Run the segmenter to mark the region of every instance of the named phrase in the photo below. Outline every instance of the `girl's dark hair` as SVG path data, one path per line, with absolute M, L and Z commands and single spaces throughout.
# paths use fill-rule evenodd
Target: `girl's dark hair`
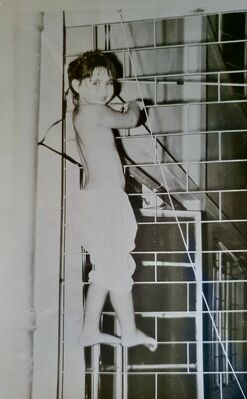
M 118 78 L 119 70 L 119 66 L 118 62 L 113 54 L 103 53 L 97 50 L 98 51 L 89 51 L 82 54 L 77 58 L 70 63 L 68 67 L 68 84 L 73 96 L 74 104 L 77 105 L 79 98 L 79 94 L 73 89 L 72 82 L 75 79 L 81 82 L 83 79 L 91 77 L 95 68 L 102 67 L 106 69 L 114 82 Z

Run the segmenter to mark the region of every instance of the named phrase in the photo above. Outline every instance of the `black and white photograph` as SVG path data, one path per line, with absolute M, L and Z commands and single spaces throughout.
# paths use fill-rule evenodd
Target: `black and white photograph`
M 2 0 L 0 4 L 1 94 L 1 203 L 1 281 L 0 399 L 247 399 L 247 65 L 247 5 L 245 1 L 167 0 L 83 1 Z

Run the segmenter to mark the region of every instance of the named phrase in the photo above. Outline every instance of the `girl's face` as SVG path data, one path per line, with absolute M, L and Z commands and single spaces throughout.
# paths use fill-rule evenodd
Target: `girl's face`
M 77 90 L 79 94 L 80 98 L 80 102 L 87 104 L 99 104 L 104 105 L 108 103 L 112 98 L 114 94 L 114 86 L 112 78 L 109 75 L 107 70 L 104 67 L 94 68 L 91 78 L 87 78 L 82 80 L 81 84 L 78 85 Z

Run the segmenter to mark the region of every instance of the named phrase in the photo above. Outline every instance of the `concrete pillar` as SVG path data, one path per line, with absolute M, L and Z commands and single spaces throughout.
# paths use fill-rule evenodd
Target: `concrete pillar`
M 32 384 L 33 342 L 33 334 L 35 327 L 34 292 L 34 253 L 36 193 L 37 155 L 37 142 L 39 99 L 40 40 L 43 23 L 42 13 L 28 13 L 26 14 L 16 14 L 12 20 L 13 26 L 12 37 L 13 59 L 12 77 L 13 97 L 11 143 L 11 155 L 8 173 L 6 178 L 12 181 L 8 184 L 9 196 L 9 207 L 5 203 L 9 218 L 8 232 L 10 236 L 5 240 L 9 248 L 1 273 L 1 295 L 3 300 L 1 304 L 1 316 L 0 343 L 1 347 L 0 362 L 0 397 L 7 399 L 26 399 L 31 398 Z

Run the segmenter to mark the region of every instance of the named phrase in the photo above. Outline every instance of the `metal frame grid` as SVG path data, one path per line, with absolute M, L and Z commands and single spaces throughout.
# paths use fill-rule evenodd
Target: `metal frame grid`
M 171 73 L 137 74 L 139 82 L 152 86 L 154 95 L 153 104 L 146 107 L 150 109 L 172 109 L 181 107 L 186 110 L 183 130 L 174 132 L 164 131 L 154 133 L 155 148 L 164 150 L 164 139 L 175 138 L 180 139 L 199 136 L 208 139 L 216 136 L 217 151 L 209 158 L 193 161 L 185 159 L 177 161 L 167 151 L 165 161 L 159 163 L 155 151 L 153 155 L 153 162 L 145 162 L 124 165 L 126 171 L 136 178 L 136 169 L 161 168 L 169 172 L 173 167 L 172 178 L 176 174 L 184 181 L 169 191 L 173 199 L 183 202 L 183 198 L 198 199 L 206 202 L 206 217 L 200 221 L 200 226 L 196 223 L 197 229 L 215 225 L 228 231 L 230 235 L 235 236 L 239 244 L 230 248 L 216 238 L 213 246 L 205 246 L 204 240 L 196 255 L 204 258 L 204 263 L 211 266 L 211 274 L 199 284 L 196 297 L 197 311 L 195 315 L 191 312 L 192 317 L 196 316 L 198 332 L 203 318 L 205 324 L 212 332 L 196 341 L 197 350 L 209 353 L 208 367 L 198 364 L 203 358 L 202 353 L 197 355 L 197 371 L 187 364 L 181 364 L 181 368 L 185 367 L 185 371 L 167 370 L 164 364 L 162 372 L 155 372 L 155 364 L 151 372 L 149 366 L 143 365 L 143 373 L 155 375 L 153 398 L 158 398 L 158 374 L 196 374 L 200 377 L 197 383 L 197 398 L 203 398 L 203 381 L 201 377 L 209 378 L 209 386 L 213 389 L 218 389 L 217 398 L 224 399 L 225 389 L 235 379 L 208 318 L 208 310 L 199 311 L 202 298 L 201 284 L 207 290 L 207 299 L 211 309 L 211 315 L 215 323 L 223 345 L 236 374 L 244 385 L 244 378 L 247 373 L 241 352 L 245 351 L 246 340 L 243 323 L 246 323 L 246 299 L 243 292 L 246 281 L 245 260 L 240 259 L 245 257 L 247 251 L 246 242 L 239 230 L 247 221 L 244 210 L 235 217 L 228 217 L 224 210 L 225 195 L 246 193 L 247 189 L 239 186 L 209 188 L 210 186 L 199 187 L 191 176 L 191 168 L 195 165 L 206 169 L 212 165 L 220 166 L 239 165 L 243 166 L 247 159 L 243 157 L 225 156 L 222 150 L 225 138 L 235 134 L 247 134 L 247 129 L 236 125 L 213 129 L 194 129 L 191 123 L 191 110 L 195 107 L 205 107 L 226 104 L 241 108 L 246 106 L 247 99 L 239 97 L 233 88 L 242 88 L 246 94 L 246 77 L 247 69 L 234 65 L 230 68 L 211 71 L 194 71 L 190 63 L 190 55 L 194 48 L 207 50 L 228 45 L 243 44 L 245 53 L 247 39 L 225 38 L 222 23 L 224 15 L 210 16 L 217 20 L 215 33 L 210 26 L 209 35 L 205 41 L 197 42 L 160 44 L 157 40 L 157 26 L 164 19 L 146 20 L 141 22 L 153 24 L 153 36 L 152 43 L 144 47 L 130 47 L 131 53 L 146 51 L 157 51 L 174 48 L 183 50 L 185 62 L 182 73 Z M 92 49 L 98 48 L 99 35 L 104 34 L 104 51 L 118 53 L 124 68 L 122 83 L 134 85 L 135 80 L 130 67 L 128 51 L 124 45 L 119 48 L 111 48 L 111 28 L 120 29 L 120 23 L 88 26 L 65 26 L 65 42 L 67 42 L 69 31 L 84 29 L 90 30 Z M 208 99 L 207 95 L 200 99 L 178 99 L 170 103 L 160 104 L 157 98 L 159 86 L 171 86 L 215 88 L 213 98 Z M 121 353 L 118 348 L 114 355 L 115 362 L 123 365 L 117 369 L 114 385 L 117 399 L 128 397 L 127 380 L 128 369 L 127 352 Z M 93 374 L 91 393 L 93 399 L 98 398 L 99 374 L 106 374 L 99 369 L 100 349 L 96 347 L 92 350 Z M 159 221 L 158 198 L 167 198 L 167 193 L 162 181 L 160 185 L 151 187 L 154 191 L 144 194 L 154 198 L 153 220 L 149 224 L 167 224 Z M 146 140 L 150 137 L 148 133 L 136 135 L 132 132 L 126 131 L 117 138 L 121 141 Z M 65 62 L 78 55 L 78 51 L 71 51 L 67 48 L 64 55 Z M 159 264 L 158 252 L 154 250 L 154 259 L 153 264 L 156 277 Z M 63 375 L 63 356 L 60 355 L 59 370 Z M 232 271 L 236 269 L 236 263 L 241 271 L 237 279 Z M 159 311 L 147 315 L 154 316 L 156 327 Z M 143 196 L 143 193 L 133 193 L 129 197 Z M 234 76 L 239 77 L 241 73 L 242 81 L 232 80 Z M 58 398 L 63 398 L 60 380 L 60 386 Z M 64 310 L 64 297 L 61 303 L 61 315 Z M 198 232 L 196 244 L 202 243 Z M 64 178 L 69 167 L 64 165 Z M 185 226 L 194 225 L 194 221 L 190 220 Z M 241 291 L 243 296 L 236 298 L 236 293 Z M 64 146 L 67 141 L 64 128 Z M 186 341 L 188 355 L 190 342 Z M 139 221 L 140 226 L 149 222 Z M 238 335 L 237 330 L 242 328 L 242 333 Z M 180 210 L 176 212 L 180 221 Z M 239 397 L 246 397 L 238 391 Z M 227 96 L 224 91 L 227 86 L 228 90 Z M 63 191 L 64 202 L 67 195 Z M 66 246 L 64 233 L 64 252 Z M 155 283 L 150 280 L 146 285 Z M 167 223 L 176 224 L 176 220 Z M 139 20 L 131 24 L 139 24 Z M 65 211 L 65 201 L 62 207 Z M 187 216 L 191 213 L 185 210 Z M 167 285 L 173 282 L 163 282 Z M 161 316 L 166 317 L 165 311 Z M 201 18 L 208 18 L 204 14 Z
M 132 251 L 133 256 L 149 256 L 150 260 L 141 262 L 144 267 L 149 267 L 154 268 L 153 279 L 149 281 L 139 281 L 135 282 L 135 286 L 141 286 L 152 285 L 154 291 L 160 285 L 164 291 L 169 285 L 179 289 L 181 286 L 185 287 L 185 298 L 184 310 L 176 311 L 169 310 L 155 311 L 139 311 L 135 312 L 137 317 L 150 320 L 150 322 L 153 326 L 154 334 L 158 342 L 159 347 L 183 347 L 185 355 L 185 362 L 168 363 L 165 358 L 163 363 L 144 364 L 141 362 L 129 363 L 129 350 L 117 346 L 114 350 L 114 363 L 111 365 L 104 365 L 104 361 L 101 357 L 101 350 L 100 345 L 94 345 L 86 365 L 85 378 L 89 377 L 90 382 L 87 393 L 91 398 L 96 399 L 103 397 L 99 394 L 101 378 L 109 375 L 113 377 L 112 395 L 116 399 L 127 399 L 129 394 L 128 383 L 128 379 L 134 376 L 144 377 L 148 375 L 153 378 L 154 390 L 153 397 L 158 398 L 159 387 L 160 383 L 159 379 L 163 376 L 174 374 L 187 376 L 190 375 L 196 376 L 197 394 L 198 399 L 203 399 L 203 348 L 202 344 L 203 340 L 202 321 L 202 299 L 201 292 L 202 288 L 201 221 L 200 212 L 178 211 L 178 217 L 183 218 L 186 234 L 186 241 L 189 242 L 189 234 L 195 241 L 195 247 L 191 254 L 196 272 L 196 277 L 189 280 L 163 280 L 158 277 L 158 269 L 163 268 L 190 268 L 191 266 L 188 260 L 183 262 L 172 262 L 159 260 L 159 256 L 176 255 L 186 255 L 186 251 Z M 186 320 L 191 319 L 195 321 L 195 332 L 194 339 L 190 341 L 174 340 L 162 340 L 158 338 L 160 335 L 158 330 L 159 320 L 166 320 L 168 319 L 181 319 L 186 325 Z M 156 210 L 156 217 L 163 220 L 158 223 L 169 229 L 170 223 L 168 219 L 172 218 L 172 211 L 168 210 Z M 155 211 L 151 209 L 141 209 L 142 216 L 153 218 Z M 153 222 L 140 222 L 138 226 L 153 225 Z M 114 319 L 115 330 L 116 334 L 120 332 L 116 319 Z M 112 312 L 104 311 L 102 318 L 110 315 L 115 316 Z M 189 224 L 193 225 L 193 234 L 189 233 Z M 191 301 L 190 295 L 195 295 L 195 298 Z M 192 293 L 195 286 L 195 294 Z M 196 354 L 191 354 L 195 350 Z M 85 282 L 84 286 L 89 283 Z

